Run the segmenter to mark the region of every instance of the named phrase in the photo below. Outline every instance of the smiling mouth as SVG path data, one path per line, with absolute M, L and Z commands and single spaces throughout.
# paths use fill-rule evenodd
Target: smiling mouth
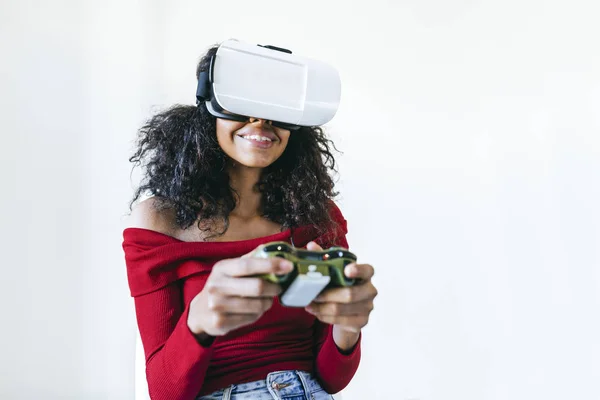
M 266 136 L 259 135 L 255 134 L 248 134 L 244 135 L 238 135 L 241 137 L 245 139 L 250 140 L 261 142 L 271 142 L 275 141 L 273 139 Z

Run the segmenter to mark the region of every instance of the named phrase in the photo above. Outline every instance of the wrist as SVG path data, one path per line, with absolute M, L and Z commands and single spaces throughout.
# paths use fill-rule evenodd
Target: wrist
M 343 353 L 350 353 L 355 347 L 360 339 L 361 331 L 355 332 L 347 330 L 337 325 L 334 325 L 332 331 L 333 339 L 335 343 L 339 350 Z
M 204 330 L 197 320 L 198 313 L 194 312 L 196 297 L 190 303 L 186 320 L 188 329 L 194 337 L 199 344 L 204 347 L 208 347 L 211 346 L 215 339 L 215 336 L 211 335 Z
M 186 321 L 188 328 L 192 334 L 196 335 L 200 335 L 206 332 L 204 330 L 199 324 L 197 318 L 198 314 L 195 310 L 195 303 L 196 297 L 190 303 L 188 307 L 187 313 L 187 317 Z
M 194 337 L 199 344 L 204 347 L 210 347 L 215 340 L 215 336 L 211 335 L 203 330 L 199 325 L 192 322 L 188 316 L 187 326 L 190 332 Z

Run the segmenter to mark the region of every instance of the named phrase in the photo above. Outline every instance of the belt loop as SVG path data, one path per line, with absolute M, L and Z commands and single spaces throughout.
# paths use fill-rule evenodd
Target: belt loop
M 296 370 L 295 372 L 296 374 L 299 378 L 301 382 L 304 389 L 305 395 L 306 400 L 311 400 L 315 399 L 311 392 L 303 374 L 302 375 L 301 371 Z
M 233 386 L 230 386 L 224 389 L 222 400 L 229 400 L 231 399 L 232 389 L 233 391 Z

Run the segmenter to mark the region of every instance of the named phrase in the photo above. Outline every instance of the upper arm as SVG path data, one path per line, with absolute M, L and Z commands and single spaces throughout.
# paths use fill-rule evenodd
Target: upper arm
M 150 359 L 157 351 L 161 349 L 175 328 L 182 314 L 184 308 L 181 299 L 181 291 L 177 284 L 173 283 L 157 291 L 140 296 L 135 297 L 134 301 L 137 323 L 146 356 L 146 360 Z
M 132 228 L 138 228 L 151 230 L 171 236 L 175 234 L 176 230 L 175 219 L 175 212 L 171 209 L 160 209 L 157 207 L 158 203 L 157 198 L 151 197 L 140 202 L 133 207 L 127 222 L 127 227 Z

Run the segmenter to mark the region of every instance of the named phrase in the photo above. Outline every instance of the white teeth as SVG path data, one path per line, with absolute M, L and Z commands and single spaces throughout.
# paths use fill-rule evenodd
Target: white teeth
M 259 141 L 273 141 L 269 138 L 257 135 L 245 135 L 244 138 Z

